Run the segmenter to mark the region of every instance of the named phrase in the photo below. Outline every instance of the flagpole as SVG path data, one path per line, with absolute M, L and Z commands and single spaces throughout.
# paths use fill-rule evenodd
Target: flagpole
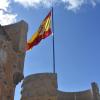
M 52 43 L 53 47 L 53 73 L 55 73 L 55 38 L 54 29 L 54 25 L 53 12 L 53 5 L 52 7 L 52 35 L 53 33 L 52 41 L 53 45 Z

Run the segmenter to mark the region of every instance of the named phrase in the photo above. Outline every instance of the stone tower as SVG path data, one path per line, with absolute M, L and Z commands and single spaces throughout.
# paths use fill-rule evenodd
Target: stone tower
M 0 100 L 14 100 L 14 94 L 16 85 L 24 78 L 23 71 L 24 62 L 25 52 L 25 46 L 27 38 L 27 34 L 28 26 L 26 22 L 22 21 L 19 22 L 15 24 L 4 26 L 0 26 Z
M 39 74 L 35 74 L 28 76 L 24 79 L 24 81 L 22 85 L 22 89 L 21 93 L 22 95 L 21 100 L 57 100 L 57 81 L 56 77 L 57 79 L 56 75 L 57 76 L 56 74 L 48 73 L 43 73 Z
M 93 82 L 91 85 L 92 87 L 93 95 L 93 99 L 96 100 L 100 100 L 99 88 L 97 84 L 98 83 Z

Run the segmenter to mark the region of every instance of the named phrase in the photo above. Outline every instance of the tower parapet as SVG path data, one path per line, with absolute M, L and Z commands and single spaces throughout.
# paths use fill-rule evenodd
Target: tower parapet
M 56 76 L 57 78 L 56 74 L 48 73 L 42 73 L 40 74 L 34 74 L 29 76 L 24 79 L 22 86 L 22 93 L 21 91 L 22 95 L 21 100 L 57 100 L 57 80 Z
M 91 85 L 92 87 L 93 99 L 94 100 L 100 100 L 99 88 L 97 83 L 95 82 L 94 81 Z
M 27 76 L 24 80 L 22 85 L 22 89 L 21 96 L 22 94 L 21 100 L 100 100 L 99 95 L 99 91 L 96 83 L 92 83 L 92 88 L 84 91 L 74 92 L 67 92 L 59 91 L 57 85 L 57 75 L 52 73 L 42 73 L 38 74 L 35 74 Z

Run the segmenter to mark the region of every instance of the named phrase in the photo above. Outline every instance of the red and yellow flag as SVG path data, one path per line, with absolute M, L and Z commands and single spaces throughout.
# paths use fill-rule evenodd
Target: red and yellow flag
M 52 34 L 51 29 L 51 10 L 42 22 L 39 28 L 33 35 L 29 41 L 28 40 L 26 50 L 29 50 L 33 48 L 31 47 L 33 47 L 38 44 L 39 44 L 41 40 L 46 38 L 50 35 Z

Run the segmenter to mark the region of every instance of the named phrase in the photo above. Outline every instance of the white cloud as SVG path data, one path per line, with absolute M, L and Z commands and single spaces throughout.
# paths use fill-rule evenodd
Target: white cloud
M 0 14 L 0 24 L 2 25 L 6 25 L 16 22 L 16 19 L 17 15 L 16 14 L 4 13 L 1 9 Z
M 24 6 L 25 7 L 33 7 L 37 8 L 43 6 L 41 7 L 46 7 L 48 8 L 52 6 L 53 3 L 53 5 L 60 4 L 64 4 L 68 10 L 70 10 L 75 11 L 80 9 L 82 5 L 84 5 L 88 4 L 86 5 L 90 4 L 94 7 L 98 4 L 96 3 L 100 3 L 100 0 L 12 0 L 14 1 L 10 0 L 0 0 L 0 24 L 2 25 L 6 25 L 16 22 L 16 20 L 17 14 L 15 14 L 11 12 L 11 8 L 10 4 L 15 2 L 20 4 Z
M 59 2 L 56 0 L 15 0 L 15 2 L 19 3 L 25 7 L 35 7 L 36 8 L 42 6 L 47 7 L 51 7 L 53 3 Z
M 8 10 L 7 9 L 10 3 L 10 1 L 6 0 L 0 0 L 0 9 Z
M 69 10 L 75 10 L 79 9 L 82 5 L 83 3 L 84 5 L 84 0 L 61 0 L 66 4 L 66 8 Z
M 15 2 L 19 3 L 24 6 L 27 7 L 29 7 L 34 6 L 34 7 L 38 5 L 39 3 L 40 5 L 41 0 L 15 0 Z
M 91 0 L 91 4 L 93 5 L 94 8 L 96 5 L 96 1 L 95 0 Z
M 73 11 L 80 9 L 81 6 L 85 4 L 93 4 L 91 5 L 96 6 L 96 3 L 99 2 L 100 2 L 100 0 L 16 0 L 14 1 L 24 6 L 25 7 L 35 7 L 36 8 L 42 6 L 47 7 L 51 7 L 53 2 L 53 4 L 58 4 L 62 3 L 65 4 L 66 8 L 69 10 L 75 10 Z
M 90 0 L 92 5 L 95 7 L 97 4 L 98 3 L 100 3 L 100 0 Z
M 83 4 L 84 5 L 87 5 L 87 7 L 90 3 L 94 8 L 98 2 L 99 4 L 100 2 L 100 0 L 61 0 L 66 4 L 66 8 L 69 10 L 74 10 L 75 11 L 81 8 Z
M 17 14 L 15 14 L 11 13 L 10 9 L 10 5 L 11 1 L 9 0 L 0 0 L 0 24 L 2 25 L 6 25 L 16 22 L 16 20 Z

